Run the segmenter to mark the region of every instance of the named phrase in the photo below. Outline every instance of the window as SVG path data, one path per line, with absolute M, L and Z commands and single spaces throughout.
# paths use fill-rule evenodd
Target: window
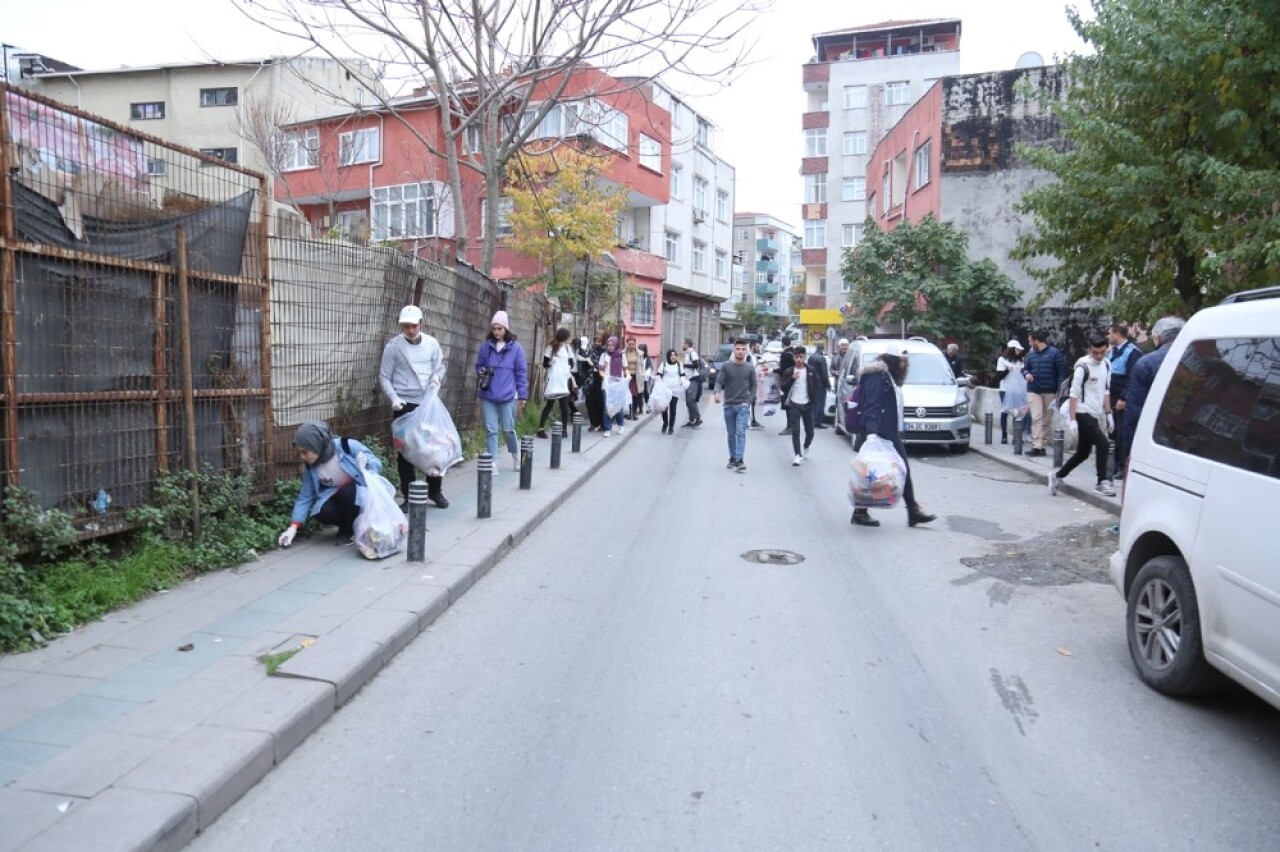
M 339 211 L 334 214 L 332 228 L 336 233 L 345 237 L 355 238 L 363 236 L 366 240 L 368 236 L 367 217 L 367 212 L 359 210 L 349 210 L 347 211 Z
M 379 128 L 373 127 L 340 134 L 339 141 L 339 165 L 344 166 L 373 162 L 379 158 Z
M 909 103 L 910 97 L 910 81 L 894 81 L 886 84 L 885 91 L 885 102 L 886 106 L 905 105 Z
M 931 142 L 926 142 L 918 148 L 915 153 L 915 188 L 918 189 L 929 183 L 931 176 L 930 172 L 931 166 Z
M 846 177 L 842 179 L 841 196 L 841 201 L 858 201 L 865 200 L 866 192 L 866 181 L 864 177 Z
M 277 135 L 275 141 L 275 161 L 280 170 L 285 172 L 317 167 L 318 161 L 318 129 L 310 128 L 305 130 L 293 132 L 283 132 Z
M 892 177 L 891 164 L 886 164 L 884 170 L 882 181 L 881 194 L 886 210 L 892 205 L 892 186 L 893 188 Z
M 628 152 L 629 120 L 627 114 L 619 110 L 599 104 L 600 118 L 597 125 L 597 141 L 610 148 L 621 153 Z
M 819 294 L 826 295 L 827 291 L 827 278 L 823 277 L 819 277 Z
M 867 106 L 867 87 L 864 85 L 856 85 L 854 86 L 845 86 L 843 90 L 843 105 L 845 109 L 865 109 Z
M 669 230 L 665 231 L 665 251 L 664 255 L 666 260 L 670 263 L 677 264 L 679 256 L 679 245 L 680 235 L 676 232 Z
M 653 171 L 661 173 L 662 169 L 661 154 L 661 146 L 658 141 L 640 132 L 638 136 L 638 157 L 640 165 Z
M 826 224 L 826 220 L 805 220 L 805 230 L 803 247 L 806 249 L 818 249 L 827 247 Z
M 633 325 L 648 326 L 654 325 L 655 319 L 655 296 L 652 290 L 642 289 L 632 293 L 631 304 L 631 321 Z
M 683 166 L 672 162 L 671 169 L 671 196 L 674 198 L 683 198 Z
M 695 175 L 693 185 L 693 196 L 692 201 L 695 218 L 705 218 L 708 209 L 707 202 L 707 196 L 708 182 L 703 178 Z
M 728 261 L 727 254 L 724 250 L 717 249 L 715 252 L 715 258 L 714 277 L 718 280 L 725 280 L 727 277 Z
M 805 203 L 826 203 L 826 199 L 827 173 L 818 173 L 805 175 Z
M 153 176 L 164 176 L 166 173 L 167 165 L 165 160 L 157 158 L 148 158 L 147 163 L 147 174 Z
M 841 248 L 852 248 L 857 246 L 861 240 L 863 229 L 863 224 L 842 224 L 842 235 Z
M 707 244 L 703 242 L 695 240 L 692 244 L 692 270 L 697 273 L 705 273 L 705 259 Z
M 1226 338 L 1194 341 L 1187 348 L 1175 370 L 1153 428 L 1153 440 L 1161 446 L 1262 475 L 1280 479 L 1280 338 Z
M 238 150 L 234 147 L 228 147 L 224 148 L 203 148 L 199 150 L 201 154 L 221 160 L 225 162 L 234 164 L 238 162 Z M 210 165 L 206 162 L 202 162 L 202 165 Z
M 705 148 L 709 148 L 710 126 L 706 120 L 699 118 L 697 122 L 696 139 L 697 144 Z
M 729 222 L 729 193 L 724 190 L 717 190 L 716 195 L 716 218 L 723 222 Z
M 867 136 L 866 132 L 860 131 L 855 132 L 845 132 L 843 135 L 843 142 L 842 153 L 845 155 L 865 155 L 867 152 Z
M 165 116 L 165 101 L 159 101 L 157 102 L 146 102 L 132 103 L 130 106 L 130 116 L 131 120 L 142 120 L 163 119 Z
M 201 107 L 233 106 L 238 104 L 238 89 L 234 87 L 224 87 L 220 88 L 201 88 L 199 94 Z
M 496 236 L 510 236 L 513 232 L 513 227 L 510 221 L 510 216 L 514 209 L 514 201 L 511 197 L 501 196 L 498 203 L 498 218 Z M 482 204 L 482 212 L 481 225 L 482 231 L 487 228 L 488 210 L 488 199 L 483 199 Z
M 739 228 L 737 234 L 737 238 L 741 241 L 745 241 L 750 239 L 750 230 L 747 228 Z
M 672 125 L 674 129 L 681 129 L 686 125 L 687 113 L 687 109 L 683 103 L 679 101 L 674 101 L 671 112 L 672 118 Z
M 804 156 L 808 157 L 823 156 L 827 155 L 827 128 L 809 128 L 804 131 L 805 152 Z
M 411 183 L 373 189 L 373 218 L 372 237 L 376 241 L 417 237 L 430 237 L 436 235 L 434 186 L 429 183 Z
M 482 134 L 482 128 L 474 125 L 469 125 L 464 130 L 462 141 L 461 153 L 466 154 L 473 154 L 481 152 Z

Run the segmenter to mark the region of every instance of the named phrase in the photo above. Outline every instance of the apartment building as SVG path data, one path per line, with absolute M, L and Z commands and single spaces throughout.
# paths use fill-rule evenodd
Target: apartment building
M 813 35 L 814 56 L 801 70 L 807 103 L 802 120 L 804 147 L 801 170 L 804 181 L 802 241 L 808 293 L 828 306 L 837 307 L 845 301 L 840 269 L 843 252 L 857 244 L 867 212 L 870 176 L 882 176 L 893 165 L 873 162 L 872 153 L 883 137 L 939 78 L 959 72 L 961 20 L 949 18 L 886 22 Z
M 795 282 L 795 270 L 800 259 L 794 227 L 769 214 L 752 212 L 739 212 L 734 215 L 734 253 L 742 257 L 746 280 L 745 284 L 746 300 L 760 309 L 779 317 L 779 327 L 787 325 L 790 297 L 798 285 L 803 291 L 803 281 Z

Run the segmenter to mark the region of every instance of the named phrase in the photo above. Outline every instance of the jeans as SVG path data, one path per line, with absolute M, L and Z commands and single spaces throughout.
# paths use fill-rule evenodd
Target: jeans
M 1056 473 L 1059 478 L 1064 479 L 1079 465 L 1087 460 L 1091 447 L 1096 451 L 1096 463 L 1097 483 L 1107 480 L 1107 463 L 1110 452 L 1110 443 L 1096 417 L 1079 411 L 1076 419 L 1078 431 L 1078 444 L 1076 452 Z
M 610 433 L 615 425 L 621 428 L 624 424 L 626 415 L 625 411 L 621 411 L 616 414 L 609 416 L 606 411 L 603 418 L 603 432 Z
M 726 404 L 722 407 L 726 426 L 729 455 L 731 460 L 744 461 L 747 428 L 749 423 L 750 412 L 749 405 L 744 403 L 736 404 Z
M 799 405 L 793 404 L 788 409 L 788 427 L 791 431 L 792 442 L 794 455 L 801 455 L 800 427 L 802 423 L 805 432 L 803 447 L 805 450 L 811 445 L 814 435 L 813 408 L 808 405 Z
M 482 414 L 487 436 L 486 449 L 490 456 L 496 459 L 498 448 L 498 439 L 499 431 L 505 434 L 508 451 L 513 454 L 518 453 L 515 424 L 516 401 L 496 402 L 482 399 Z

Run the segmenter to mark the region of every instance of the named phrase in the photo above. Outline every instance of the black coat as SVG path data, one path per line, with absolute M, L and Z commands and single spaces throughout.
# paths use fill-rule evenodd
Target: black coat
M 862 431 L 868 435 L 874 434 L 892 442 L 900 440 L 899 422 L 900 414 L 893 382 L 884 362 L 877 360 L 863 368 L 859 375 L 859 403 Z
M 815 369 L 811 362 L 806 365 L 806 384 L 811 405 L 814 401 L 822 401 L 825 405 L 825 396 L 827 389 L 826 374 Z M 780 390 L 785 400 L 789 400 L 789 395 L 795 382 L 794 367 L 779 376 L 780 382 Z

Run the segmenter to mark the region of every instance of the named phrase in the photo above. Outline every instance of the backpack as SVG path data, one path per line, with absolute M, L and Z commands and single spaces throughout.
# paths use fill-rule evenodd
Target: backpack
M 861 429 L 861 423 L 862 413 L 860 407 L 860 393 L 861 385 L 857 384 L 844 402 L 844 425 L 847 432 L 852 435 L 858 433 Z

